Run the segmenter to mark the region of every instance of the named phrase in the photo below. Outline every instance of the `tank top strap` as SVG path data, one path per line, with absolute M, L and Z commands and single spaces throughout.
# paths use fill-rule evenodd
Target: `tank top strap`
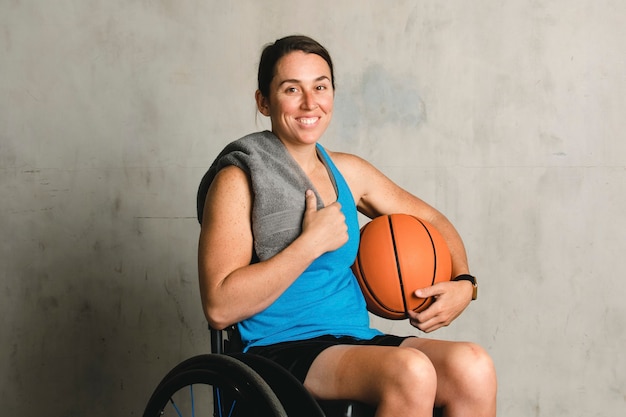
M 337 199 L 343 207 L 349 207 L 356 212 L 355 203 L 350 189 L 345 179 L 336 166 L 324 148 L 319 143 L 316 145 L 318 152 L 323 156 L 323 162 L 330 172 L 332 181 L 337 193 Z

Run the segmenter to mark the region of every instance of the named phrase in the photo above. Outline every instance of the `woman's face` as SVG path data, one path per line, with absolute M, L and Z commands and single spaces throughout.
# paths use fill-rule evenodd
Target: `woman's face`
M 284 142 L 296 144 L 309 144 L 317 142 L 330 123 L 333 108 L 334 92 L 332 85 L 330 68 L 324 59 L 316 54 L 294 51 L 281 58 L 277 63 L 274 76 L 270 85 L 269 98 L 262 97 L 257 91 L 257 103 L 260 112 L 271 119 L 273 133 Z

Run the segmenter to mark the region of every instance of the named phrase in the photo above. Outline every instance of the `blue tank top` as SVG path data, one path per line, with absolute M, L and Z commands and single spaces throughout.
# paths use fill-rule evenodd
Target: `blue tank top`
M 371 328 L 364 298 L 351 268 L 357 253 L 359 242 L 359 227 L 356 206 L 348 185 L 324 149 L 318 143 L 317 148 L 323 158 L 335 185 L 338 199 L 348 227 L 349 239 L 343 246 L 334 251 L 325 253 L 314 261 L 274 303 L 264 310 L 238 324 L 239 329 L 246 352 L 250 347 L 268 345 L 282 342 L 308 339 L 324 335 L 349 336 L 361 339 L 369 339 L 382 333 Z

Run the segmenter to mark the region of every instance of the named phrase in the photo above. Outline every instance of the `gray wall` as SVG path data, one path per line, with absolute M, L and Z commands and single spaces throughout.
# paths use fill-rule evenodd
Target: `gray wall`
M 478 341 L 491 351 L 499 372 L 499 415 L 510 417 L 543 416 L 621 416 L 626 408 L 626 302 L 622 263 L 626 245 L 626 143 L 623 139 L 626 98 L 626 2 L 619 0 L 488 1 L 300 1 L 116 0 L 69 1 L 0 0 L 0 366 L 0 403 L 3 414 L 15 416 L 69 416 L 140 415 L 151 390 L 166 370 L 183 358 L 208 350 L 208 336 L 200 307 L 196 274 L 195 190 L 202 173 L 224 144 L 244 134 L 267 126 L 253 107 L 256 65 L 262 44 L 293 32 L 307 33 L 327 45 L 336 62 L 338 83 L 334 124 L 322 142 L 330 149 L 355 152 L 371 160 L 396 181 L 448 214 L 465 238 L 473 272 L 481 278 L 481 297 L 451 326 L 432 336 Z M 375 321 L 387 331 L 412 332 L 406 323 Z

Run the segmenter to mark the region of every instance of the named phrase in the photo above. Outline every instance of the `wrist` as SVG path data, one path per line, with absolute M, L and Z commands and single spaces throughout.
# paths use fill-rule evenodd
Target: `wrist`
M 473 276 L 469 274 L 462 274 L 453 278 L 452 281 L 457 281 L 455 282 L 463 281 L 467 281 L 471 283 L 473 288 L 472 291 L 472 300 L 476 300 L 477 298 L 478 288 L 477 279 Z

